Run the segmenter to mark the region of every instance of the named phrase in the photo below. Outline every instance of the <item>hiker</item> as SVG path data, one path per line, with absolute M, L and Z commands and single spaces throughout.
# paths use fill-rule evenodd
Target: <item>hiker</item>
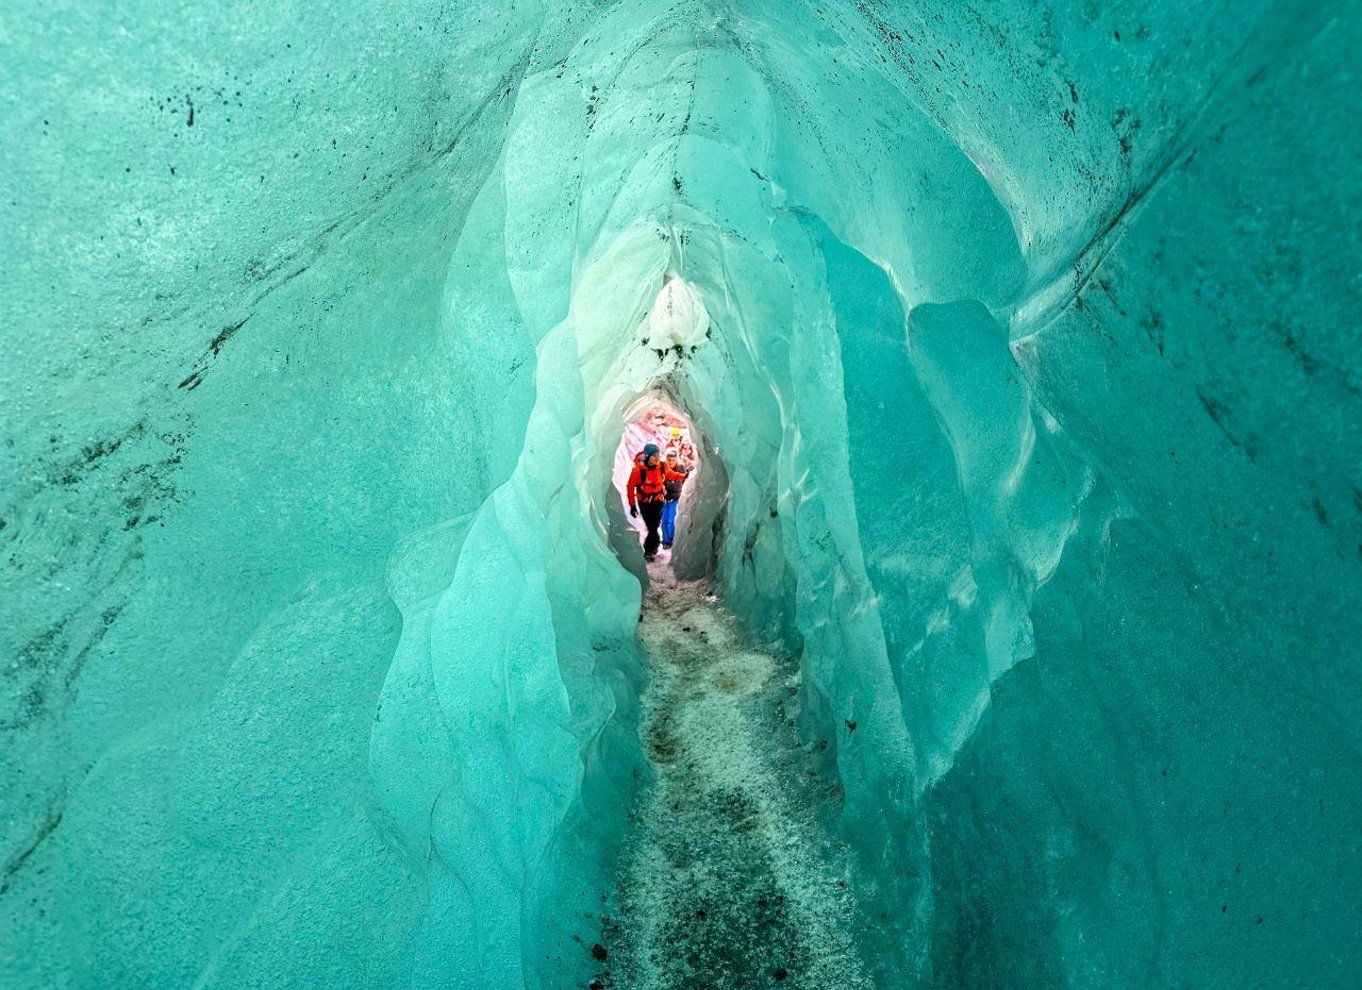
M 665 499 L 661 519 L 661 547 L 669 550 L 674 543 L 677 512 L 683 486 L 689 474 L 689 468 L 682 465 L 679 461 L 677 452 L 673 450 L 667 453 L 664 483 Z
M 655 559 L 660 539 L 658 532 L 664 506 L 668 469 L 662 461 L 657 444 L 649 443 L 643 448 L 641 462 L 637 462 L 628 480 L 627 493 L 631 517 L 638 518 L 641 513 L 648 532 L 643 545 L 645 560 L 650 562 Z

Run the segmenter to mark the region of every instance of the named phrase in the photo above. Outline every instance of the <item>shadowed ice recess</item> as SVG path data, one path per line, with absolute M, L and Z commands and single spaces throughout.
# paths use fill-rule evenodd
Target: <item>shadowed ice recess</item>
M 9 1 L 0 17 L 3 356 L 0 367 L 0 986 L 7 990 L 698 990 L 777 986 L 847 990 L 1352 989 L 1362 977 L 1362 153 L 1359 98 L 1360 0 L 995 0 L 382 0 L 376 4 Z M 674 547 L 647 566 L 617 487 L 617 448 L 644 408 L 684 421 L 702 466 L 687 483 Z

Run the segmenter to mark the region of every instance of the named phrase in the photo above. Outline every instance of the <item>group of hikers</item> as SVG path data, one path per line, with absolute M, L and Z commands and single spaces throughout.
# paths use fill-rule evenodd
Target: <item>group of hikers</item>
M 683 461 L 679 450 L 670 448 L 664 457 L 657 444 L 648 443 L 637 456 L 627 485 L 627 495 L 631 516 L 637 518 L 641 515 L 647 529 L 644 545 L 645 560 L 650 562 L 655 559 L 659 546 L 669 550 L 674 544 L 677 510 L 683 486 L 691 470 L 691 464 Z

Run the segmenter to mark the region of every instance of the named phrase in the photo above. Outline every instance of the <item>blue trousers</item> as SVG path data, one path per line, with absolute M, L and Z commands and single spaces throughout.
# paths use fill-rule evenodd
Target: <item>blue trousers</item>
M 661 522 L 662 534 L 662 543 L 669 545 L 674 542 L 677 511 L 679 502 L 676 500 L 666 501 L 663 509 Z

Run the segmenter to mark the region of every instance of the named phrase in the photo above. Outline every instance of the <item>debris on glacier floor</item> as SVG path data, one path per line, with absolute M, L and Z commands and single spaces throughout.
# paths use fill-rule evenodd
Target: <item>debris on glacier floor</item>
M 675 582 L 663 560 L 650 569 L 653 583 L 646 597 L 638 636 L 652 663 L 641 728 L 645 751 L 657 777 L 642 799 L 620 882 L 620 916 L 603 924 L 601 968 L 591 986 L 657 990 L 697 987 L 871 987 L 854 947 L 855 914 L 846 851 L 827 837 L 817 812 L 838 798 L 837 789 L 812 768 L 818 744 L 801 744 L 786 709 L 798 680 L 795 660 L 746 646 L 732 616 L 719 605 L 704 582 Z

